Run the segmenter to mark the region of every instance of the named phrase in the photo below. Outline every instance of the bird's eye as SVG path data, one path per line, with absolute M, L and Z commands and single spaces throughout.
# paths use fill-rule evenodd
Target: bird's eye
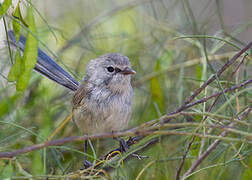
M 109 66 L 108 68 L 107 66 L 107 70 L 110 72 L 114 72 L 115 69 L 113 67 Z

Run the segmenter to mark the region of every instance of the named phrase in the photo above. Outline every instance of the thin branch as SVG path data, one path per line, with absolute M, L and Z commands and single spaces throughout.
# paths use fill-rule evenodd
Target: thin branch
M 193 136 L 192 139 L 188 145 L 188 146 L 185 152 L 184 153 L 178 169 L 176 175 L 176 180 L 179 180 L 181 171 L 183 166 L 188 153 L 196 137 L 197 136 Z
M 252 83 L 252 79 L 249 79 L 240 84 L 235 86 L 233 86 L 229 88 L 223 90 L 223 92 L 219 92 L 207 97 L 201 99 L 194 102 L 190 103 L 186 105 L 185 104 L 185 108 L 188 108 L 201 103 L 204 102 L 205 102 L 212 98 L 220 95 L 224 93 L 226 93 L 230 91 L 232 91 L 236 89 L 238 89 L 242 87 L 247 85 L 248 84 Z

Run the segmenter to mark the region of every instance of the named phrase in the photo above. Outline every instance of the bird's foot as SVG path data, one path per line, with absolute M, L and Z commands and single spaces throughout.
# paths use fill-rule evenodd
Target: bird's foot
M 118 140 L 120 144 L 119 151 L 122 152 L 127 152 L 129 149 L 130 148 L 125 140 L 119 137 L 115 138 Z

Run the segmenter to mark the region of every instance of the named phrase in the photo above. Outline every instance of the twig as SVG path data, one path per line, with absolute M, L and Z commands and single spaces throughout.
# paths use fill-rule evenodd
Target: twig
M 54 140 L 47 142 L 23 148 L 15 151 L 9 152 L 0 152 L 0 158 L 11 158 L 21 154 L 27 153 L 36 150 L 51 146 L 57 146 L 62 145 L 66 143 L 77 141 L 81 141 L 89 139 L 102 139 L 112 137 L 131 136 L 137 134 L 143 135 L 144 136 L 152 134 L 153 135 L 157 134 L 160 135 L 194 135 L 202 138 L 203 137 L 207 138 L 225 140 L 229 141 L 244 142 L 252 144 L 252 141 L 249 141 L 245 139 L 229 138 L 220 136 L 212 135 L 206 135 L 198 133 L 194 133 L 182 131 L 166 130 L 157 130 L 155 131 L 151 130 L 151 131 L 147 129 L 148 130 L 140 132 L 135 130 L 133 131 L 130 130 L 113 133 L 105 133 L 86 136 L 74 136 L 56 140 Z M 233 129 L 229 126 L 225 127 L 217 126 L 210 126 L 222 129 L 226 132 L 242 133 L 241 132 L 243 131 L 238 131 Z M 252 136 L 251 134 L 247 133 L 246 134 L 250 136 L 248 137 Z M 131 140 L 131 145 L 134 144 L 133 140 L 132 142 Z M 235 123 L 237 122 L 233 122 L 231 123 Z
M 235 86 L 229 87 L 231 88 L 224 89 L 224 91 L 223 92 L 219 92 L 205 98 L 203 98 L 194 102 L 190 103 L 186 105 L 185 104 L 185 108 L 188 108 L 206 101 L 212 98 L 220 95 L 227 92 L 232 91 L 236 89 L 240 88 L 248 84 L 252 83 L 252 79 L 249 79 L 240 84 Z
M 187 155 L 191 147 L 191 146 L 193 143 L 196 137 L 197 136 L 193 136 L 192 139 L 188 145 L 188 146 L 185 152 L 184 153 L 180 164 L 176 174 L 176 180 L 179 180 L 180 174 L 181 171 L 185 161 Z

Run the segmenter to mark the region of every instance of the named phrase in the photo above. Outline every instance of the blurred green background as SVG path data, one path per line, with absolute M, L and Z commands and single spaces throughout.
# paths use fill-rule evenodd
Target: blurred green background
M 252 40 L 252 0 L 246 0 L 135 0 L 75 0 L 69 1 L 63 0 L 45 1 L 32 1 L 35 10 L 34 12 L 39 39 L 44 43 L 39 45 L 65 69 L 80 81 L 85 73 L 85 66 L 89 60 L 106 53 L 119 52 L 129 57 L 132 65 L 137 73 L 132 80 L 135 94 L 132 118 L 130 128 L 150 120 L 155 119 L 178 108 L 189 95 L 214 73 L 208 65 L 205 57 L 207 56 L 215 72 L 238 50 L 234 45 L 241 48 Z M 71 99 L 74 94 L 33 71 L 28 88 L 22 93 L 16 92 L 15 83 L 8 82 L 7 78 L 11 63 L 8 50 L 4 44 L 5 30 L 1 19 L 0 80 L 0 151 L 9 151 L 43 142 L 64 119 L 71 111 Z M 0 160 L 0 177 L 25 178 L 42 175 L 63 175 L 77 170 L 82 167 L 83 147 L 83 142 L 73 142 L 60 147 L 52 147 L 17 156 L 11 160 Z M 144 170 L 140 179 L 175 179 L 177 169 L 184 151 L 190 140 L 189 136 L 173 136 L 165 136 L 162 141 L 140 153 L 150 157 L 142 160 L 132 158 L 124 163 L 123 167 L 118 166 L 114 171 L 110 172 L 112 179 L 135 179 Z M 200 165 L 200 171 L 190 177 L 190 179 L 252 179 L 252 171 L 251 146 L 245 143 L 235 142 L 224 142 Z M 98 158 L 119 145 L 115 140 L 100 141 L 93 143 Z M 194 161 L 199 152 L 201 141 L 198 137 L 189 153 L 181 174 L 186 171 Z M 82 135 L 71 121 L 55 138 L 61 138 L 71 136 Z M 241 68 L 238 78 L 239 83 L 251 77 L 251 57 Z M 178 118 L 172 122 L 200 122 L 201 116 Z M 240 98 L 240 110 L 248 106 L 250 91 Z M 199 98 L 220 90 L 217 83 L 213 83 Z M 8 28 L 11 29 L 10 16 L 15 6 L 13 2 L 12 7 L 5 16 Z M 197 112 L 204 112 L 209 104 L 194 106 L 191 110 Z M 212 112 L 216 111 L 225 102 L 225 98 L 220 98 Z M 22 14 L 25 19 L 27 2 L 23 1 L 21 5 Z M 227 108 L 221 111 L 222 115 L 232 116 L 231 110 Z M 232 69 L 220 79 L 221 84 L 225 82 Z M 196 38 L 191 35 L 207 35 L 211 38 Z M 193 132 L 195 127 L 189 127 L 182 130 Z M 214 37 L 227 40 L 230 44 L 214 39 Z M 214 140 L 206 139 L 205 148 Z M 207 122 L 212 123 L 216 120 L 210 118 Z M 244 158 L 242 163 L 239 159 L 240 155 Z M 23 34 L 27 32 L 22 28 Z M 252 120 L 247 118 L 249 124 Z M 232 79 L 233 86 L 236 82 Z M 219 130 L 212 133 L 218 134 Z M 188 37 L 180 39 L 176 37 Z

